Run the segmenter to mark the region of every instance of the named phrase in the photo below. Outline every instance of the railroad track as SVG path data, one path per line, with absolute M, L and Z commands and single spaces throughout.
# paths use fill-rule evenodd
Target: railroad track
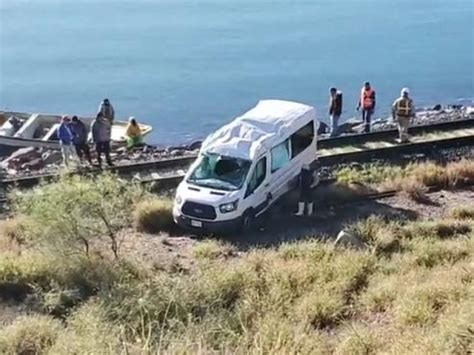
M 318 154 L 321 165 L 332 165 L 350 162 L 361 162 L 378 158 L 385 158 L 389 159 L 406 154 L 431 152 L 435 149 L 440 149 L 461 146 L 474 146 L 474 118 L 461 120 L 444 122 L 428 125 L 413 126 L 410 130 L 412 137 L 411 143 L 401 145 L 396 142 L 398 131 L 394 129 L 369 133 L 349 135 L 332 138 L 322 138 L 318 140 Z M 68 174 L 94 175 L 104 171 L 109 171 L 125 178 L 137 180 L 144 183 L 154 182 L 166 187 L 173 187 L 182 179 L 187 169 L 197 156 L 191 155 L 181 157 L 157 160 L 117 166 L 105 169 L 86 169 Z M 59 174 L 45 174 L 22 177 L 2 179 L 1 184 L 4 189 L 11 186 L 28 187 L 34 186 L 42 180 L 51 180 L 57 178 Z

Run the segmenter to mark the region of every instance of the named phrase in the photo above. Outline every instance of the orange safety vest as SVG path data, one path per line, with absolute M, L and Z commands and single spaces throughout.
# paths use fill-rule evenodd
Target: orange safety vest
M 398 100 L 396 108 L 396 113 L 398 116 L 405 117 L 409 117 L 411 113 L 412 107 L 411 103 L 412 103 L 410 99 L 403 98 L 399 100 Z
M 362 88 L 360 102 L 361 102 L 361 106 L 365 109 L 370 108 L 372 108 L 373 104 L 373 99 L 372 97 L 374 93 L 374 91 L 371 87 L 369 90 L 365 90 L 365 88 Z

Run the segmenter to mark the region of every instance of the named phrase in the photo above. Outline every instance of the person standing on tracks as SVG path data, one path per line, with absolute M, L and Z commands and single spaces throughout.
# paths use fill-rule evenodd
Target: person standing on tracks
M 338 124 L 342 111 L 342 105 L 343 99 L 342 92 L 337 90 L 337 88 L 333 87 L 330 90 L 329 114 L 330 116 L 331 126 L 330 137 L 334 137 L 338 135 Z
M 76 153 L 82 164 L 84 155 L 90 165 L 94 165 L 92 163 L 90 151 L 88 143 L 87 144 L 88 133 L 87 129 L 85 125 L 77 116 L 72 116 L 71 130 L 73 134 L 73 143 L 75 147 Z
M 102 113 L 103 117 L 107 119 L 112 123 L 113 123 L 115 116 L 115 112 L 113 107 L 108 98 L 105 98 L 101 103 L 99 106 L 97 114 L 98 113 Z
M 73 134 L 70 127 L 70 120 L 68 116 L 63 116 L 60 124 L 57 129 L 57 136 L 60 143 L 63 160 L 64 166 L 68 166 L 71 160 L 74 160 L 75 156 L 73 144 Z
M 392 106 L 392 115 L 393 119 L 397 121 L 398 125 L 399 135 L 399 143 L 405 143 L 409 142 L 408 130 L 410 123 L 410 119 L 415 117 L 415 108 L 412 100 L 409 96 L 409 89 L 404 87 L 401 91 L 401 94 L 399 98 L 395 100 Z
M 371 86 L 369 82 L 365 82 L 363 87 L 361 91 L 359 102 L 356 108 L 357 112 L 362 108 L 362 119 L 364 123 L 364 132 L 370 132 L 371 124 L 371 118 L 374 112 L 376 104 L 376 95 L 375 91 Z
M 111 159 L 110 154 L 111 128 L 112 125 L 109 119 L 105 118 L 100 111 L 97 115 L 96 119 L 92 122 L 91 127 L 92 137 L 94 142 L 96 146 L 97 157 L 98 163 L 101 168 L 102 162 L 101 154 L 104 153 L 106 161 L 109 166 L 114 166 Z

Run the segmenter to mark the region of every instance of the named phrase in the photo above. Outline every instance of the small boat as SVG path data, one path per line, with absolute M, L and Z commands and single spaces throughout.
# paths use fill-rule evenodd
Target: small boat
M 61 120 L 62 115 L 52 114 L 30 113 L 4 111 L 0 111 L 0 155 L 6 155 L 19 148 L 27 147 L 31 147 L 55 149 L 60 149 L 60 147 L 56 132 Z M 114 120 L 112 127 L 111 141 L 120 144 L 126 142 L 125 132 L 128 121 Z M 148 125 L 140 124 L 141 129 L 144 136 L 152 131 L 152 127 Z M 94 118 L 88 117 L 79 117 L 89 129 Z M 92 134 L 89 131 L 89 140 Z

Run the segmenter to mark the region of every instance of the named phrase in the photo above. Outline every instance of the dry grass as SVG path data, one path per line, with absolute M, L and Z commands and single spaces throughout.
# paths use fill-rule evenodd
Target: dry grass
M 18 319 L 12 324 L 0 330 L 0 354 L 17 354 L 21 355 L 38 354 L 46 354 L 51 346 L 55 343 L 62 329 L 61 322 L 48 316 L 26 316 Z
M 162 268 L 147 267 L 124 256 L 114 261 L 95 256 L 53 254 L 24 245 L 20 254 L 0 250 L 0 299 L 20 305 L 27 316 L 9 319 L 0 331 L 0 354 L 147 354 L 163 353 L 290 354 L 369 354 L 442 353 L 465 354 L 473 351 L 474 341 L 472 322 L 474 306 L 474 221 L 468 212 L 458 212 L 441 221 L 396 221 L 373 216 L 347 227 L 367 246 L 360 249 L 336 248 L 330 243 L 309 240 L 270 248 L 257 248 L 243 252 L 224 242 L 206 240 L 193 245 L 192 267 L 173 271 Z M 169 211 L 159 203 L 146 202 L 141 207 L 141 216 L 147 215 L 146 223 L 156 223 L 148 211 Z M 429 179 L 437 179 L 438 170 L 430 168 Z
M 24 241 L 24 224 L 25 218 L 17 217 L 15 218 L 9 218 L 4 220 L 0 220 L 0 251 L 8 251 L 19 252 L 20 246 Z
M 362 184 L 372 189 L 380 191 L 403 191 L 410 197 L 415 200 L 421 202 L 425 201 L 427 188 L 444 188 L 453 189 L 461 186 L 474 184 L 474 160 L 463 160 L 450 163 L 444 166 L 433 163 L 410 164 L 404 168 L 389 166 L 370 166 L 364 169 L 343 168 L 337 174 L 338 182 L 343 185 L 347 185 Z
M 169 230 L 174 224 L 172 216 L 172 200 L 156 199 L 158 200 L 146 200 L 137 204 L 134 213 L 134 226 L 139 232 L 156 233 Z
M 460 219 L 464 220 L 465 219 L 474 219 L 474 206 L 463 206 L 464 207 L 457 207 L 449 211 L 448 217 L 450 217 L 456 219 Z M 474 205 L 474 201 L 473 200 L 473 205 Z
M 224 242 L 213 240 L 208 239 L 194 245 L 193 250 L 193 255 L 198 259 L 211 259 L 225 258 L 237 255 L 237 249 L 232 245 Z

